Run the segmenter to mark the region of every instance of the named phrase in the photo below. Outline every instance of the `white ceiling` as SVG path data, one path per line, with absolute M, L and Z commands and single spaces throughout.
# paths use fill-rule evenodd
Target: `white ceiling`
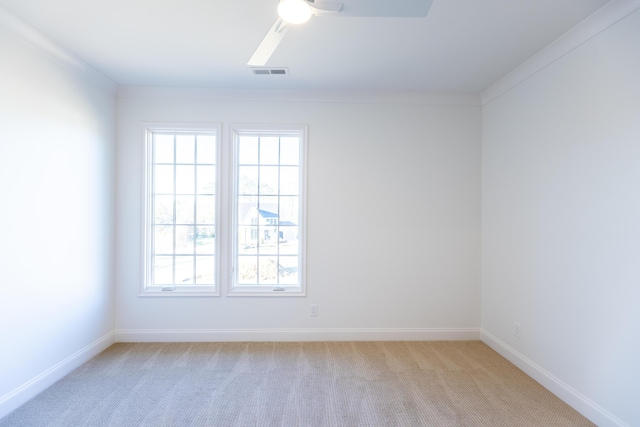
M 435 0 L 426 18 L 312 18 L 307 24 L 292 27 L 266 66 L 289 67 L 290 76 L 254 76 L 246 63 L 276 17 L 277 0 L 0 0 L 0 6 L 32 26 L 121 85 L 196 87 L 238 89 L 361 90 L 452 92 L 480 92 L 509 72 L 604 5 L 609 0 Z

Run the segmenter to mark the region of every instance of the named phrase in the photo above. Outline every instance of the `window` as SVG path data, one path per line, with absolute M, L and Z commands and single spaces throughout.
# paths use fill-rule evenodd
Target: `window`
M 145 128 L 146 162 L 146 185 L 144 269 L 143 294 L 169 294 L 180 295 L 215 294 L 219 288 L 218 283 L 219 224 L 218 217 L 218 177 L 219 129 L 215 126 L 174 125 L 168 127 L 150 125 Z
M 229 144 L 221 142 L 220 126 L 207 124 L 167 124 L 143 123 L 145 147 L 145 199 L 144 222 L 145 238 L 143 248 L 144 275 L 141 296 L 218 296 L 222 287 L 229 296 L 305 296 L 305 252 L 306 126 L 250 127 L 231 127 Z
M 306 127 L 280 127 L 272 129 L 233 127 L 232 131 L 233 143 L 233 186 L 231 194 L 232 212 L 232 262 L 229 295 L 304 295 L 305 261 L 305 188 Z

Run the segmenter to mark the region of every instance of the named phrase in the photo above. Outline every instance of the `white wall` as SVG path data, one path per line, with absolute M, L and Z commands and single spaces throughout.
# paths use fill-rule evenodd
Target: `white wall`
M 638 195 L 640 172 L 640 13 L 636 11 L 551 64 L 484 107 L 483 140 L 482 231 L 483 235 L 482 324 L 490 343 L 513 357 L 516 362 L 600 425 L 640 425 L 640 364 L 640 199 Z M 521 339 L 513 335 L 513 321 L 521 322 Z
M 321 339 L 473 337 L 482 322 L 485 340 L 601 425 L 640 425 L 640 413 L 633 399 L 640 394 L 640 376 L 636 361 L 639 350 L 640 204 L 635 190 L 640 177 L 640 14 L 633 14 L 481 108 L 467 99 L 386 98 L 331 95 L 316 99 L 291 96 L 222 94 L 209 91 L 122 89 L 117 113 L 118 157 L 114 162 L 115 102 L 111 85 L 44 39 L 45 54 L 14 37 L 17 25 L 0 9 L 0 193 L 2 200 L 0 215 L 0 417 L 83 360 L 112 342 L 114 327 L 119 339 Z M 141 121 L 208 121 L 224 123 L 292 123 L 309 125 L 309 199 L 308 296 L 304 298 L 139 298 L 141 223 Z M 114 230 L 117 235 L 116 305 L 113 294 Z M 483 233 L 482 294 L 480 298 L 480 229 Z M 319 304 L 319 317 L 309 318 L 309 304 Z M 513 321 L 522 323 L 522 337 L 513 337 Z M 44 41 L 33 32 L 28 32 L 31 42 Z M 114 173 L 117 177 L 117 200 L 114 194 Z M 482 228 L 479 220 L 482 189 Z
M 23 42 L 13 30 L 26 28 L 0 9 L 0 264 L 0 418 L 72 368 L 89 355 L 105 347 L 113 336 L 114 317 L 113 264 L 115 121 L 115 92 L 108 93 L 109 84 L 88 83 L 99 78 L 89 76 L 86 70 L 77 69 L 79 62 L 64 62 L 55 50 L 47 53 Z M 32 42 L 39 39 L 29 32 Z
M 431 329 L 460 329 L 478 338 L 480 321 L 479 268 L 481 113 L 477 100 L 473 106 L 419 105 L 406 102 L 322 101 L 286 99 L 270 100 L 265 96 L 218 96 L 213 92 L 126 89 L 121 90 L 118 109 L 117 292 L 116 336 L 121 340 L 242 339 L 313 339 L 426 337 Z M 142 192 L 141 169 L 143 164 L 139 123 L 143 121 L 208 121 L 224 123 L 285 123 L 309 125 L 308 181 L 308 268 L 307 297 L 301 298 L 158 298 L 138 297 L 141 275 L 140 260 Z M 319 304 L 319 317 L 309 318 L 309 304 Z M 277 333 L 291 329 L 303 332 L 291 335 Z M 186 335 L 184 330 L 197 330 L 200 334 Z M 224 330 L 236 330 L 231 335 L 220 335 Z M 373 334 L 363 334 L 364 329 L 373 330 Z

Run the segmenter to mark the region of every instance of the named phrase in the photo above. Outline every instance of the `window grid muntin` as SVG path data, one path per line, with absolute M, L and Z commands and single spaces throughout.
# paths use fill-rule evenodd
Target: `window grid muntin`
M 235 249 L 234 285 L 240 287 L 252 287 L 267 288 L 280 285 L 302 287 L 302 263 L 303 259 L 301 234 L 302 206 L 303 164 L 303 136 L 301 132 L 240 132 L 236 134 L 236 141 L 237 159 L 235 163 L 236 189 L 234 202 L 236 206 L 235 229 Z M 296 254 L 282 254 L 280 250 L 281 214 L 281 173 L 283 167 L 290 168 L 297 168 L 298 191 L 294 196 L 298 198 L 297 213 L 298 223 L 294 225 L 298 233 Z M 278 220 L 275 228 L 276 254 L 268 253 L 261 254 L 261 248 L 259 243 L 262 229 L 274 227 L 267 224 L 260 224 L 261 197 L 276 197 L 277 216 Z M 242 192 L 240 188 L 240 170 L 242 166 L 257 167 L 257 193 L 250 193 Z M 276 283 L 260 283 L 260 263 L 261 257 L 273 257 L 277 259 Z M 256 137 L 258 141 L 257 163 L 240 163 L 242 141 L 243 137 Z M 262 138 L 278 138 L 278 163 L 261 163 Z M 256 254 L 241 254 L 239 247 L 240 227 L 247 229 L 256 230 Z M 241 197 L 256 199 L 257 224 L 253 226 L 253 217 L 250 225 L 240 218 L 239 201 Z M 275 194 L 262 194 L 261 175 L 264 166 L 277 168 L 277 186 Z M 280 274 L 280 258 L 287 259 L 296 258 L 296 268 L 297 278 L 296 283 L 283 283 Z M 252 258 L 256 259 L 256 270 L 255 283 L 241 283 L 240 278 L 240 270 L 241 258 Z M 297 151 L 297 164 L 282 163 L 282 138 L 295 138 Z M 287 194 L 286 197 L 293 196 Z
M 197 239 L 199 228 L 204 227 L 214 230 L 214 239 L 218 237 L 215 231 L 215 223 L 198 223 L 197 218 L 198 196 L 214 196 L 213 217 L 215 222 L 217 205 L 215 201 L 216 193 L 198 193 L 198 166 L 214 166 L 213 174 L 214 190 L 217 182 L 218 166 L 217 162 L 198 162 L 198 137 L 203 136 L 213 137 L 212 143 L 214 156 L 218 157 L 218 133 L 213 131 L 193 131 L 175 132 L 151 131 L 151 182 L 152 210 L 150 218 L 152 232 L 150 245 L 151 249 L 149 274 L 151 286 L 216 286 L 215 274 L 217 269 L 215 265 L 217 254 L 214 240 L 213 244 L 212 253 L 199 253 L 197 249 Z M 156 193 L 155 189 L 156 177 L 156 168 L 158 166 L 172 166 L 173 172 L 173 193 Z M 173 221 L 169 224 L 156 222 L 156 196 L 173 196 Z M 157 226 L 170 226 L 172 230 L 172 254 L 156 253 L 154 240 Z M 173 147 L 173 163 L 163 162 L 156 162 L 156 139 L 157 135 L 172 136 L 171 142 Z M 193 193 L 179 193 L 177 185 L 177 166 L 193 166 Z M 169 257 L 173 260 L 171 266 L 172 272 L 172 283 L 156 283 L 156 257 Z M 177 227 L 192 227 L 193 237 L 191 252 L 187 254 L 183 253 L 177 253 Z M 178 139 L 180 135 L 193 137 L 193 163 L 178 162 Z M 193 196 L 193 205 L 191 210 L 192 224 L 182 223 L 177 221 L 178 196 Z M 192 265 L 190 283 L 186 284 L 176 283 L 177 259 L 190 257 Z M 214 275 L 211 283 L 197 283 L 198 263 L 199 258 L 211 258 Z

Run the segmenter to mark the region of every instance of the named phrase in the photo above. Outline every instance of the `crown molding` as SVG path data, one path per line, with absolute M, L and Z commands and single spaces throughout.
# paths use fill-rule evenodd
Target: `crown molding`
M 117 95 L 117 84 L 81 59 L 70 52 L 28 24 L 5 9 L 0 6 L 0 31 L 4 31 L 9 34 L 20 40 L 27 45 L 35 49 L 44 54 L 47 58 L 73 72 L 93 85 L 100 88 L 113 96 Z
M 444 93 L 420 92 L 349 91 L 317 90 L 247 90 L 204 88 L 122 86 L 118 90 L 118 98 L 124 98 L 195 100 L 269 102 L 337 103 L 372 104 L 422 105 L 443 106 L 481 106 L 480 95 L 472 93 Z
M 575 49 L 634 12 L 640 9 L 640 0 L 612 0 L 573 28 L 509 73 L 486 89 L 481 94 L 482 105 L 485 105 L 502 95 Z

